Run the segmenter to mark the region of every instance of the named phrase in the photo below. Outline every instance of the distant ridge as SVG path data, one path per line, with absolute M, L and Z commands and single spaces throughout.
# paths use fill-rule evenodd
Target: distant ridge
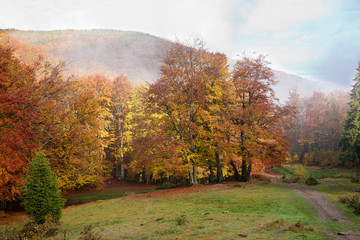
M 44 51 L 57 58 L 68 62 L 70 70 L 80 75 L 86 75 L 96 73 L 100 73 L 110 77 L 114 77 L 120 74 L 124 74 L 128 76 L 129 80 L 136 83 L 154 82 L 159 76 L 159 67 L 161 63 L 161 58 L 164 54 L 167 48 L 174 42 L 145 33 L 131 31 L 109 30 L 65 30 L 43 31 L 25 31 L 9 29 L 4 31 L 22 41 L 42 48 Z M 275 77 L 278 82 L 274 89 L 278 98 L 283 104 L 288 97 L 290 89 L 297 88 L 300 95 L 305 96 L 311 95 L 313 91 L 321 91 L 325 93 L 329 93 L 338 87 L 329 83 L 324 83 L 312 81 L 301 77 L 280 71 L 274 70 Z M 228 59 L 232 64 L 236 61 Z
M 81 75 L 97 73 L 101 73 L 109 77 L 114 77 L 122 73 L 126 74 L 131 81 L 135 83 L 150 81 L 154 81 L 158 76 L 157 70 L 160 64 L 160 59 L 166 48 L 173 43 L 168 40 L 144 33 L 129 31 L 107 30 L 66 30 L 44 31 L 33 31 L 5 30 L 7 33 L 16 37 L 21 41 L 40 47 L 50 54 L 69 63 L 69 67 L 76 73 Z

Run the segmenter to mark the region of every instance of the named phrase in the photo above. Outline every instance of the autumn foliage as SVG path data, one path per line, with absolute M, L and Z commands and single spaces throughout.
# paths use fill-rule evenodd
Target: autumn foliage
M 200 40 L 196 39 L 189 45 L 177 43 L 172 45 L 164 56 L 158 80 L 151 84 L 133 87 L 124 74 L 111 79 L 103 75 L 75 76 L 67 74 L 63 64 L 42 54 L 35 58 L 23 60 L 16 56 L 35 51 L 32 47 L 21 44 L 10 38 L 12 45 L 19 49 L 16 55 L 10 47 L 9 40 L 0 42 L 0 139 L 0 200 L 10 200 L 18 197 L 25 169 L 36 150 L 41 147 L 59 181 L 60 188 L 65 191 L 73 189 L 98 186 L 111 174 L 120 180 L 131 178 L 145 182 L 156 181 L 188 182 L 195 185 L 201 182 L 221 182 L 230 177 L 247 182 L 253 172 L 260 173 L 267 167 L 284 164 L 287 160 L 288 143 L 285 133 L 290 127 L 290 117 L 294 114 L 293 107 L 280 105 L 274 95 L 272 87 L 275 83 L 272 72 L 263 56 L 253 58 L 245 56 L 238 60 L 230 72 L 225 54 L 208 52 Z

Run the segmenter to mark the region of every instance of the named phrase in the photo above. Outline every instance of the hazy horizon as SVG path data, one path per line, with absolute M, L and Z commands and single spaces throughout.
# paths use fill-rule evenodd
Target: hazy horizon
M 357 64 L 360 59 L 360 31 L 358 27 L 360 23 L 360 1 L 320 0 L 257 0 L 245 1 L 241 0 L 183 1 L 154 0 L 146 1 L 139 0 L 129 1 L 73 1 L 66 0 L 60 1 L 44 1 L 0 0 L 1 5 L 0 14 L 0 29 L 13 28 L 21 30 L 59 30 L 72 29 L 76 30 L 99 29 L 108 29 L 143 32 L 171 40 L 186 39 L 191 33 L 203 38 L 210 50 L 222 52 L 231 58 L 235 58 L 244 51 L 267 55 L 267 59 L 272 63 L 272 68 L 312 80 L 338 85 L 339 87 L 347 89 L 351 86 Z

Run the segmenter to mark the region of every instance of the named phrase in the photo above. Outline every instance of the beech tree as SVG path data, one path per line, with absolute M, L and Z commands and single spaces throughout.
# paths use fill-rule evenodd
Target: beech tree
M 275 83 L 274 76 L 264 57 L 260 55 L 256 58 L 243 57 L 242 59 L 236 62 L 232 75 L 233 91 L 235 98 L 232 108 L 232 113 L 231 120 L 235 127 L 235 140 L 238 145 L 238 154 L 241 158 L 241 181 L 248 181 L 251 173 L 254 162 L 258 160 L 262 161 L 266 165 L 285 163 L 286 159 L 287 143 L 285 140 L 284 130 L 285 116 L 290 113 L 289 107 L 281 107 L 276 104 L 276 99 L 272 87 Z M 232 163 L 235 173 L 237 173 L 236 165 Z
M 38 117 L 38 103 L 37 99 L 32 97 L 32 87 L 35 82 L 35 74 L 34 69 L 21 63 L 13 54 L 13 50 L 0 44 L 0 201 L 13 200 L 19 195 L 19 188 L 21 185 L 21 178 L 27 165 L 27 160 L 32 154 L 33 150 L 37 148 L 38 144 L 37 140 L 38 134 L 34 129 L 32 124 Z
M 116 177 L 120 180 L 125 180 L 124 163 L 124 155 L 129 149 L 130 136 L 130 132 L 128 128 L 129 123 L 128 122 L 127 115 L 129 111 L 129 103 L 131 98 L 131 94 L 132 88 L 131 84 L 128 80 L 125 75 L 120 75 L 114 79 L 111 85 L 111 110 L 112 117 L 110 129 L 111 139 L 110 148 L 114 151 L 113 153 L 115 160 L 115 173 Z
M 191 184 L 198 185 L 197 174 L 196 142 L 198 133 L 196 125 L 199 111 L 204 105 L 206 84 L 205 84 L 203 68 L 205 64 L 203 55 L 205 54 L 202 41 L 194 40 L 193 46 L 187 46 L 177 43 L 169 50 L 161 68 L 161 77 L 155 83 L 150 86 L 150 93 L 154 95 L 153 100 L 157 105 L 160 111 L 166 114 L 168 123 L 172 126 L 172 134 L 173 138 L 181 149 L 181 153 L 185 161 L 188 165 L 189 171 L 189 180 Z

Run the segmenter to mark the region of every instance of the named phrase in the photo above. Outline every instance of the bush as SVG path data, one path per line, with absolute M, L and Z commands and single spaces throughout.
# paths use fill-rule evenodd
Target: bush
M 360 215 L 360 195 L 354 195 L 350 197 L 341 197 L 339 198 L 339 202 L 346 204 L 348 207 L 349 208 L 353 210 L 355 214 Z
M 178 226 L 179 224 L 179 226 L 184 224 L 188 222 L 185 217 L 184 215 L 181 216 L 176 218 L 175 220 L 177 224 Z
M 306 183 L 307 185 L 312 186 L 318 185 L 319 183 L 314 177 L 310 176 L 311 177 L 307 178 Z
M 175 186 L 177 185 L 167 182 L 162 184 L 158 187 L 156 188 L 160 190 L 163 189 L 169 189 L 177 187 Z
M 282 181 L 285 183 L 296 183 L 300 182 L 300 178 L 296 176 L 291 176 L 293 177 L 288 177 L 283 179 Z
M 296 166 L 294 173 L 297 178 L 298 176 L 299 182 L 305 182 L 308 177 L 308 174 L 306 169 L 302 164 L 301 166 L 300 164 Z
M 351 179 L 351 183 L 360 183 L 360 177 L 352 176 Z
M 33 240 L 42 239 L 46 239 L 50 238 L 54 236 L 59 232 L 60 226 L 59 224 L 51 219 L 51 217 L 46 217 L 45 222 L 42 224 L 29 223 L 24 226 L 20 228 L 6 228 L 1 231 L 0 232 L 0 238 L 3 239 L 13 240 L 30 239 L 35 239 Z M 62 239 L 66 239 L 68 238 L 64 238 Z
M 46 216 L 51 216 L 52 220 L 56 222 L 60 219 L 61 215 L 61 210 L 65 203 L 65 200 L 61 197 L 61 193 L 58 187 L 58 183 L 55 174 L 51 170 L 50 166 L 46 158 L 44 153 L 40 151 L 36 155 L 33 159 L 27 172 L 23 189 L 21 193 L 22 205 L 24 207 L 27 214 L 36 224 L 44 223 Z
M 101 240 L 102 238 L 99 234 L 99 233 L 94 232 L 93 228 L 96 227 L 91 224 L 87 224 L 89 225 L 85 225 L 81 233 L 80 240 Z

